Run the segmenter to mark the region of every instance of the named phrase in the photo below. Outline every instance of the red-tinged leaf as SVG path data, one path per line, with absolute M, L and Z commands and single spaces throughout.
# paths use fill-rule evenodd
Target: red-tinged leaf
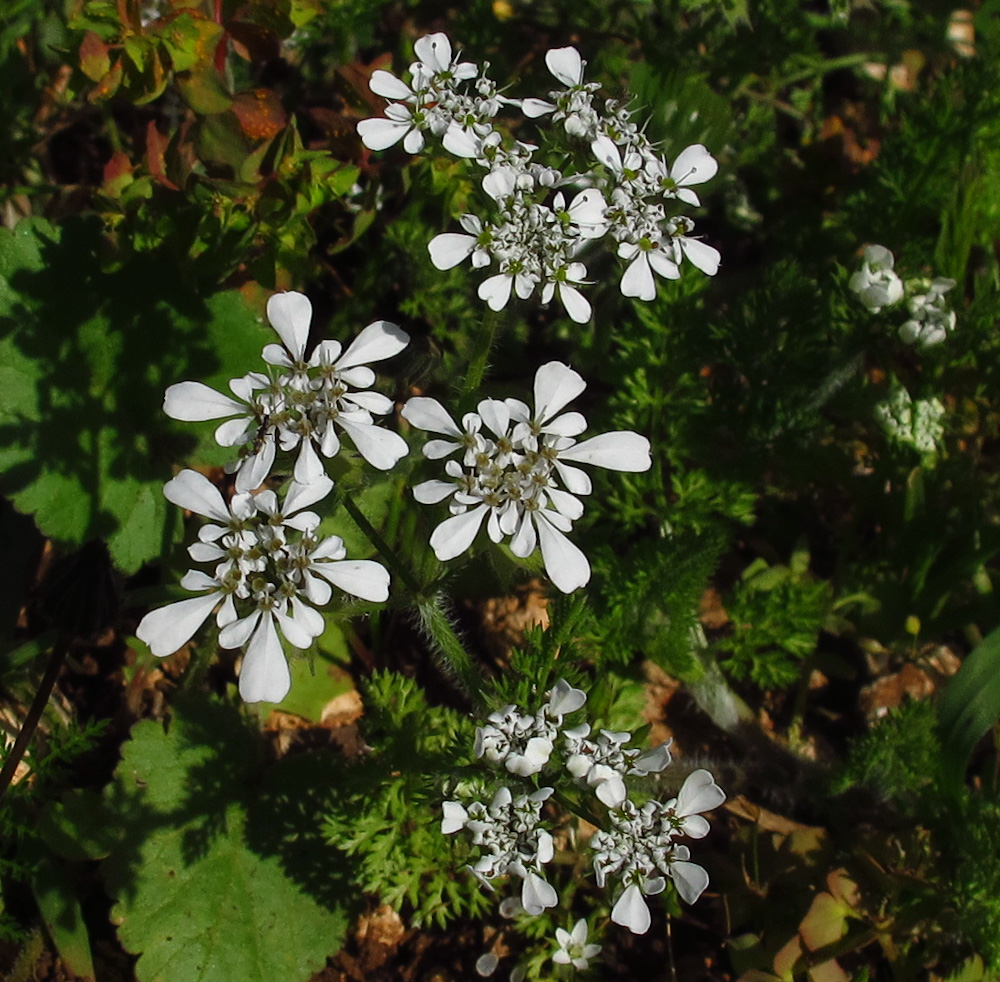
M 169 137 L 160 134 L 153 120 L 148 123 L 146 134 L 146 163 L 151 176 L 160 184 L 172 190 L 179 190 L 178 186 L 168 178 L 166 172 L 165 153 L 169 143 Z
M 369 85 L 374 70 L 391 68 L 391 57 L 388 53 L 376 59 L 368 65 L 357 62 L 339 67 L 336 72 L 352 90 L 359 100 L 367 106 L 370 111 L 365 115 L 374 115 L 380 113 L 385 103 L 383 99 L 372 92 Z
M 860 892 L 857 884 L 844 869 L 838 869 L 830 872 L 827 878 L 827 883 L 830 893 L 845 907 L 853 909 L 857 908 L 860 900 Z
M 94 82 L 99 82 L 107 75 L 111 68 L 109 48 L 95 32 L 87 31 L 80 47 L 80 67 L 84 74 Z
M 836 960 L 831 960 L 809 968 L 808 974 L 811 982 L 850 982 L 850 978 Z
M 123 77 L 122 61 L 118 59 L 108 72 L 88 95 L 88 101 L 97 102 L 105 100 L 113 96 L 120 87 Z
M 776 953 L 773 962 L 774 972 L 781 980 L 792 980 L 794 972 L 794 967 L 803 954 L 802 943 L 800 937 L 796 935 Z
M 847 926 L 844 905 L 830 894 L 823 892 L 816 895 L 806 916 L 800 925 L 799 932 L 804 944 L 811 950 L 815 951 L 842 938 L 847 930 Z
M 265 88 L 258 88 L 251 91 L 238 94 L 233 101 L 232 110 L 245 134 L 253 140 L 265 140 L 274 137 L 287 125 L 287 115 L 277 96 L 272 90 Z
M 124 187 L 132 182 L 133 166 L 127 154 L 122 151 L 116 151 L 105 165 L 103 171 L 103 181 L 102 190 L 110 196 L 115 197 L 119 196 Z

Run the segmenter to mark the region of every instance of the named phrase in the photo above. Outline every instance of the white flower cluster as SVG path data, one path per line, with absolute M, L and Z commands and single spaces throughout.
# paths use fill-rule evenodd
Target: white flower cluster
M 937 398 L 914 400 L 905 388 L 897 387 L 891 392 L 889 398 L 875 407 L 876 418 L 888 436 L 896 442 L 912 448 L 925 455 L 935 454 L 939 451 L 944 429 L 941 421 L 945 414 L 945 408 Z
M 945 295 L 957 285 L 953 279 L 943 277 L 908 280 L 905 284 L 895 272 L 893 254 L 881 245 L 870 245 L 865 247 L 862 268 L 851 276 L 849 286 L 864 306 L 874 313 L 898 303 L 906 297 L 909 319 L 899 327 L 899 337 L 906 343 L 925 348 L 940 344 L 956 326 L 956 313 L 949 307 Z
M 394 406 L 389 398 L 370 390 L 376 376 L 366 363 L 384 360 L 401 352 L 410 339 L 398 326 L 382 320 L 368 325 L 345 351 L 337 340 L 321 340 L 306 359 L 312 308 L 304 294 L 289 292 L 272 295 L 267 304 L 267 317 L 283 344 L 267 344 L 261 358 L 272 368 L 269 374 L 254 372 L 229 382 L 236 400 L 200 382 L 188 381 L 170 385 L 165 395 L 164 412 L 182 421 L 227 420 L 216 429 L 216 440 L 221 446 L 240 447 L 240 458 L 226 467 L 236 474 L 236 491 L 247 492 L 259 487 L 270 474 L 278 449 L 296 454 L 293 476 L 301 484 L 311 484 L 325 474 L 319 454 L 330 459 L 341 449 L 341 433 L 347 433 L 364 460 L 380 470 L 390 470 L 409 450 L 400 435 L 377 426 L 374 416 L 389 414 Z
M 906 285 L 910 295 L 907 301 L 910 317 L 900 328 L 899 335 L 904 342 L 927 348 L 941 343 L 956 325 L 956 315 L 945 299 L 945 294 L 956 286 L 956 281 L 949 278 L 939 277 L 932 280 L 912 281 Z
M 512 554 L 524 559 L 540 547 L 547 574 L 559 589 L 567 593 L 584 585 L 590 578 L 589 560 L 565 535 L 584 511 L 579 496 L 591 493 L 590 477 L 573 464 L 590 464 L 620 471 L 642 472 L 652 466 L 648 439 L 631 431 L 610 432 L 577 442 L 588 424 L 580 412 L 561 412 L 587 385 L 579 374 L 560 362 L 550 362 L 538 368 L 534 381 L 534 410 L 518 399 L 480 401 L 477 412 L 465 415 L 460 427 L 436 400 L 424 397 L 411 398 L 401 413 L 414 426 L 446 437 L 426 443 L 422 452 L 430 459 L 440 459 L 461 453 L 461 459 L 449 459 L 444 467 L 448 480 L 429 480 L 414 487 L 414 495 L 420 503 L 431 504 L 450 499 L 451 516 L 434 529 L 430 542 L 439 560 L 448 561 L 470 548 L 485 519 L 489 536 L 496 544 L 508 537 Z
M 904 297 L 903 283 L 894 271 L 894 255 L 882 245 L 867 245 L 864 250 L 862 267 L 850 277 L 849 287 L 858 297 L 861 303 L 873 313 L 879 312 L 883 307 L 892 306 Z
M 372 74 L 371 90 L 391 100 L 384 119 L 361 120 L 357 129 L 366 147 L 381 151 L 401 140 L 408 153 L 423 150 L 427 132 L 438 137 L 447 152 L 474 161 L 487 170 L 481 186 L 492 203 L 492 215 L 465 214 L 460 221 L 464 233 L 442 233 L 428 244 L 433 264 L 447 270 L 470 258 L 475 269 L 495 265 L 497 271 L 482 282 L 477 293 L 494 311 L 505 308 L 512 294 L 526 300 L 537 291 L 543 304 L 556 297 L 574 322 L 586 323 L 593 309 L 578 287 L 586 283 L 587 269 L 579 256 L 589 243 L 608 235 L 617 254 L 627 265 L 619 287 L 624 295 L 650 301 L 657 295 L 653 272 L 664 278 L 678 279 L 683 258 L 710 276 L 718 272 L 720 253 L 692 236 L 694 224 L 689 218 L 670 213 L 667 208 L 680 203 L 697 206 L 700 202 L 691 187 L 709 180 L 717 172 L 718 164 L 702 144 L 685 148 L 671 167 L 635 123 L 628 108 L 610 99 L 601 110 L 593 105 L 598 83 L 584 81 L 585 62 L 573 46 L 547 51 L 546 66 L 563 87 L 548 93 L 551 101 L 534 98 L 515 100 L 498 95 L 498 87 L 471 63 L 454 61 L 450 42 L 444 34 L 432 34 L 415 42 L 419 61 L 410 66 L 409 84 L 382 70 Z M 539 146 L 519 141 L 508 147 L 492 121 L 504 105 L 518 107 L 531 120 L 550 116 L 572 141 L 559 152 L 560 169 L 535 159 Z M 580 189 L 569 201 L 560 188 L 571 185 Z
M 203 474 L 185 469 L 164 486 L 164 495 L 172 503 L 209 519 L 188 551 L 194 561 L 214 565 L 211 573 L 191 569 L 181 580 L 182 587 L 202 594 L 149 612 L 140 621 L 136 633 L 158 657 L 170 655 L 186 643 L 215 610 L 220 642 L 225 648 L 246 648 L 239 679 L 239 692 L 246 702 L 283 700 L 290 687 L 290 676 L 279 634 L 296 649 L 307 649 L 324 630 L 324 618 L 312 605 L 325 605 L 332 596 L 331 584 L 356 597 L 378 602 L 388 598 L 389 574 L 378 562 L 364 560 L 348 561 L 342 540 L 336 536 L 321 538 L 316 534 L 321 518 L 307 508 L 329 494 L 333 482 L 325 475 L 308 485 L 292 482 L 281 500 L 271 491 L 237 493 L 227 505 L 218 489 Z
M 650 801 L 640 808 L 627 799 L 617 811 L 609 812 L 610 830 L 597 830 L 591 840 L 591 846 L 595 851 L 594 866 L 597 883 L 603 887 L 609 875 L 618 876 L 625 886 L 612 911 L 612 920 L 639 934 L 646 933 L 652 921 L 644 896 L 661 893 L 666 885 L 666 877 L 672 879 L 680 897 L 688 903 L 694 903 L 708 885 L 709 879 L 704 868 L 689 861 L 690 853 L 688 847 L 676 841 L 677 837 L 703 838 L 710 827 L 700 813 L 713 810 L 723 803 L 725 795 L 707 769 L 691 772 L 675 798 L 665 803 Z
M 380 320 L 366 327 L 345 352 L 338 341 L 320 341 L 307 360 L 306 353 L 312 311 L 308 298 L 292 291 L 270 297 L 266 315 L 283 344 L 267 344 L 261 354 L 271 373 L 250 373 L 229 383 L 235 399 L 193 380 L 169 386 L 163 408 L 173 418 L 188 421 L 225 419 L 215 433 L 218 444 L 239 448 L 239 458 L 226 467 L 235 474 L 235 495 L 227 505 L 216 486 L 196 471 L 184 470 L 163 487 L 168 501 L 217 523 L 203 526 L 188 553 L 195 561 L 215 564 L 213 574 L 190 569 L 180 585 L 202 595 L 151 611 L 141 620 L 136 633 L 158 657 L 170 655 L 186 643 L 215 609 L 220 643 L 226 648 L 246 648 L 240 675 L 240 692 L 245 701 L 281 701 L 289 690 L 290 676 L 280 637 L 298 649 L 308 648 L 324 629 L 324 619 L 313 605 L 323 606 L 331 599 L 331 583 L 352 596 L 380 603 L 388 598 L 389 574 L 378 562 L 349 559 L 339 536 L 318 537 L 319 515 L 305 509 L 326 497 L 334 487 L 319 456 L 333 457 L 341 448 L 341 434 L 346 432 L 363 458 L 379 469 L 390 469 L 409 449 L 399 434 L 377 427 L 375 417 L 392 411 L 392 401 L 370 389 L 376 375 L 365 363 L 390 358 L 406 346 L 409 337 L 396 326 Z M 278 450 L 295 453 L 294 477 L 280 501 L 272 490 L 257 490 L 270 476 Z
M 668 877 L 673 880 L 679 894 L 688 904 L 696 901 L 709 883 L 705 869 L 691 862 L 688 848 L 676 841 L 678 837 L 703 838 L 710 828 L 700 813 L 717 808 L 726 798 L 707 770 L 695 770 L 685 781 L 676 798 L 666 802 L 650 801 L 639 808 L 627 797 L 626 776 L 646 776 L 666 769 L 671 759 L 667 744 L 646 751 L 626 747 L 632 734 L 603 730 L 597 740 L 589 740 L 589 724 L 562 730 L 564 717 L 585 705 L 586 694 L 560 679 L 553 687 L 545 704 L 533 715 L 511 704 L 490 715 L 486 724 L 476 730 L 475 755 L 522 778 L 543 775 L 548 784 L 520 796 L 503 785 L 489 806 L 477 801 L 467 807 L 456 801 L 443 802 L 442 833 L 451 834 L 466 829 L 485 853 L 469 868 L 492 889 L 491 880 L 513 873 L 522 879 L 520 904 L 531 915 L 557 904 L 557 893 L 544 877 L 543 866 L 555 856 L 551 835 L 540 825 L 542 804 L 553 795 L 562 774 L 567 772 L 578 786 L 590 787 L 607 809 L 608 827 L 591 836 L 594 870 L 599 885 L 604 887 L 609 877 L 618 877 L 623 888 L 612 910 L 612 920 L 639 934 L 648 930 L 651 918 L 643 896 L 663 892 Z M 589 959 L 590 955 L 568 953 L 569 935 L 560 939 L 565 959 Z M 582 947 L 586 939 L 585 926 L 573 942 Z

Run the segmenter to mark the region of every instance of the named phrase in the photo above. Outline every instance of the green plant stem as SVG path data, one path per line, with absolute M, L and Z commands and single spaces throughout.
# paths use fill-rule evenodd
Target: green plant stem
M 0 801 L 12 783 L 17 767 L 25 753 L 51 694 L 60 670 L 65 660 L 68 648 L 68 643 L 65 638 L 60 638 L 52 651 L 44 675 L 13 746 L 7 756 L 0 774 Z
M 378 551 L 388 567 L 402 581 L 413 596 L 420 629 L 428 641 L 438 664 L 447 675 L 455 680 L 463 691 L 477 708 L 482 708 L 482 678 L 471 655 L 467 652 L 443 607 L 441 596 L 424 597 L 424 589 L 348 495 L 341 499 L 347 511 Z
M 503 312 L 493 310 L 487 307 L 480 331 L 475 340 L 475 344 L 467 373 L 461 383 L 458 394 L 460 399 L 464 399 L 478 392 L 480 388 L 487 369 L 489 356 L 497 334 L 500 323 L 504 316 Z
M 481 675 L 471 656 L 467 652 L 444 609 L 444 598 L 439 595 L 418 602 L 416 606 L 420 629 L 428 641 L 440 668 L 450 677 L 454 679 L 473 704 L 477 711 L 484 708 L 482 699 L 483 685 Z
M 348 494 L 343 496 L 341 500 L 349 514 L 379 553 L 381 557 L 396 576 L 419 601 L 423 589 L 412 574 L 400 560 L 396 553 L 388 544 L 354 502 Z

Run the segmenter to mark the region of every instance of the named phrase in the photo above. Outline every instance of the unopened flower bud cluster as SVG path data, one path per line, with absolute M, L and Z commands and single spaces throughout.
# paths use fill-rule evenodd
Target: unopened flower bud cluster
M 629 108 L 612 99 L 599 106 L 594 102 L 599 83 L 584 81 L 585 62 L 573 46 L 549 50 L 545 64 L 561 87 L 548 92 L 548 98 L 506 98 L 482 68 L 453 56 L 450 40 L 441 32 L 420 38 L 414 45 L 418 60 L 409 66 L 409 83 L 383 70 L 372 73 L 371 91 L 391 100 L 384 117 L 362 120 L 357 129 L 366 147 L 382 151 L 401 141 L 409 154 L 424 150 L 429 137 L 454 156 L 474 161 L 485 170 L 481 185 L 490 204 L 483 214 L 465 214 L 459 222 L 464 231 L 443 233 L 429 243 L 430 259 L 440 269 L 449 269 L 469 258 L 474 269 L 493 267 L 494 272 L 480 283 L 477 294 L 493 310 L 503 310 L 513 294 L 523 301 L 536 293 L 543 304 L 557 298 L 573 321 L 588 322 L 593 308 L 579 288 L 587 284 L 587 268 L 581 256 L 591 243 L 606 237 L 625 267 L 619 286 L 623 295 L 649 301 L 657 295 L 654 275 L 676 280 L 684 259 L 709 276 L 717 272 L 721 258 L 717 250 L 693 236 L 694 221 L 675 212 L 678 205 L 700 205 L 693 187 L 714 177 L 719 165 L 702 144 L 686 147 L 670 165 L 635 123 Z M 506 139 L 493 122 L 504 106 L 518 110 L 530 120 L 549 119 L 548 143 L 560 145 L 557 156 L 539 159 L 539 145 Z
M 909 317 L 899 328 L 899 337 L 906 343 L 921 348 L 928 348 L 941 343 L 955 328 L 956 316 L 944 296 L 957 285 L 953 279 L 938 277 L 933 279 L 919 278 L 904 282 L 894 270 L 895 261 L 892 252 L 880 245 L 868 245 L 864 251 L 862 265 L 850 278 L 849 287 L 868 310 L 875 313 L 898 304 L 905 299 Z
M 644 897 L 661 892 L 670 878 L 684 901 L 694 903 L 709 884 L 706 870 L 690 861 L 690 851 L 678 838 L 702 838 L 710 828 L 701 813 L 717 808 L 726 798 L 707 770 L 696 770 L 687 777 L 676 798 L 665 802 L 649 801 L 639 807 L 629 797 L 625 778 L 662 772 L 672 760 L 666 744 L 647 751 L 628 746 L 632 734 L 605 730 L 593 737 L 588 723 L 564 729 L 564 719 L 584 706 L 587 694 L 559 679 L 538 711 L 528 714 L 512 703 L 491 714 L 475 734 L 475 756 L 523 781 L 499 787 L 490 803 L 449 801 L 443 803 L 442 833 L 450 834 L 465 830 L 481 853 L 469 869 L 491 890 L 495 879 L 514 876 L 521 880 L 519 903 L 528 914 L 536 915 L 558 903 L 557 891 L 546 878 L 545 866 L 554 858 L 553 838 L 546 827 L 542 809 L 563 782 L 591 789 L 606 810 L 607 825 L 591 837 L 594 873 L 601 888 L 614 879 L 617 895 L 611 919 L 638 934 L 649 930 L 650 916 Z M 517 790 L 528 783 L 534 790 Z

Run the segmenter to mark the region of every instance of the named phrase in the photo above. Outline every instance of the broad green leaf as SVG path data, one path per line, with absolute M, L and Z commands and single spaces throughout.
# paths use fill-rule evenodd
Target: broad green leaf
M 162 412 L 163 390 L 173 382 L 193 378 L 217 385 L 257 367 L 264 330 L 239 293 L 226 291 L 204 300 L 160 256 L 137 256 L 116 273 L 100 269 L 101 224 L 74 220 L 55 230 L 41 219 L 27 219 L 12 231 L 0 230 L 0 488 L 21 512 L 32 516 L 42 533 L 69 547 L 102 537 L 119 567 L 130 573 L 161 553 L 179 534 L 179 514 L 162 498 L 162 485 L 197 444 L 200 428 L 173 423 Z M 227 453 L 207 446 L 200 462 L 222 464 Z
M 177 699 L 168 729 L 152 721 L 139 722 L 126 746 L 114 781 L 105 794 L 106 820 L 120 827 L 124 839 L 102 865 L 108 891 L 118 900 L 112 912 L 123 947 L 140 955 L 135 971 L 140 982 L 287 982 L 308 979 L 341 944 L 347 922 L 342 911 L 343 887 L 338 883 L 336 853 L 322 845 L 314 815 L 311 828 L 291 830 L 286 796 L 265 795 L 258 735 L 235 709 L 203 698 Z M 308 812 L 312 787 L 300 781 L 290 791 Z
M 937 704 L 942 750 L 942 780 L 956 792 L 963 786 L 966 769 L 972 753 L 981 738 L 1000 717 L 1000 627 L 989 634 L 965 659 L 959 671 L 950 679 Z

